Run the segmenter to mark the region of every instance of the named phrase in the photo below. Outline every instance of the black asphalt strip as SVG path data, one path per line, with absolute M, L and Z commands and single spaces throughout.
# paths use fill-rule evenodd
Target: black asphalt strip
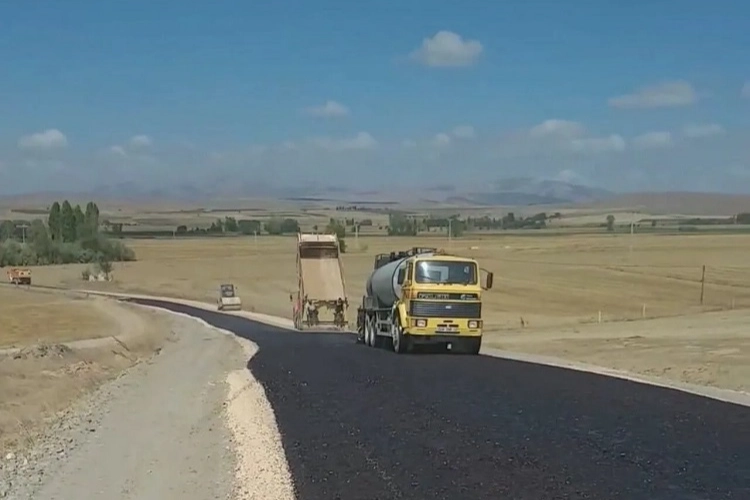
M 247 366 L 263 385 L 275 413 L 299 500 L 430 499 L 462 500 L 627 499 L 660 500 L 714 499 L 750 499 L 750 408 L 672 390 L 588 373 L 483 356 L 432 354 L 401 355 L 356 344 L 352 335 L 293 332 L 236 317 L 161 301 L 133 300 L 140 303 L 189 314 L 257 343 L 260 349 Z

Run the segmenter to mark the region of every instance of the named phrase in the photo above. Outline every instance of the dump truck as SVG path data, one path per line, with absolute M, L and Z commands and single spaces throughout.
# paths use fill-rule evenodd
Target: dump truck
M 374 269 L 366 283 L 366 292 L 357 311 L 357 341 L 371 347 L 379 347 L 390 343 L 395 353 L 406 353 L 421 345 L 442 345 L 452 352 L 478 354 L 481 346 L 483 329 L 482 312 L 482 292 L 493 287 L 493 273 L 480 268 L 476 260 L 447 253 L 435 248 L 415 247 L 409 250 L 376 255 Z
M 220 285 L 219 290 L 219 296 L 217 300 L 217 308 L 219 311 L 234 310 L 234 311 L 242 309 L 242 305 L 241 300 L 236 291 L 236 287 L 232 284 L 225 283 Z
M 298 233 L 296 263 L 297 261 L 298 286 L 296 297 L 291 293 L 290 298 L 293 304 L 293 320 L 297 330 L 313 329 L 335 329 L 342 330 L 348 328 L 347 312 L 348 306 L 338 237 L 334 234 L 320 234 Z
M 8 269 L 7 274 L 9 282 L 16 285 L 20 284 L 31 285 L 31 270 L 27 268 L 14 268 Z

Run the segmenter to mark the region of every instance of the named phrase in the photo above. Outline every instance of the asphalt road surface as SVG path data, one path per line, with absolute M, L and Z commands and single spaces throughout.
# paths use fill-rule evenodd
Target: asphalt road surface
M 163 302 L 137 301 L 193 315 L 259 344 L 259 351 L 247 366 L 264 387 L 274 409 L 299 500 L 422 499 L 644 499 L 653 500 L 714 499 L 750 499 L 750 408 L 638 383 L 580 372 L 489 357 L 434 354 L 401 355 L 356 344 L 352 335 L 296 333 L 235 317 Z

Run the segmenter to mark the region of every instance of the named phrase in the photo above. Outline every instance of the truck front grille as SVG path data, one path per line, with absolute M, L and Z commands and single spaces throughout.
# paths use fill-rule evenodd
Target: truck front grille
M 458 302 L 432 301 L 412 300 L 410 303 L 410 315 L 417 317 L 439 317 L 462 318 L 481 319 L 481 302 Z

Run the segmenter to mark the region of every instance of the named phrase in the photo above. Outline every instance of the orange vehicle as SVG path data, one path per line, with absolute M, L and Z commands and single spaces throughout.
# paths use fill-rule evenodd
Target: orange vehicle
M 31 285 L 31 270 L 26 268 L 12 268 L 7 271 L 8 278 L 11 283 L 16 285 L 20 284 Z

